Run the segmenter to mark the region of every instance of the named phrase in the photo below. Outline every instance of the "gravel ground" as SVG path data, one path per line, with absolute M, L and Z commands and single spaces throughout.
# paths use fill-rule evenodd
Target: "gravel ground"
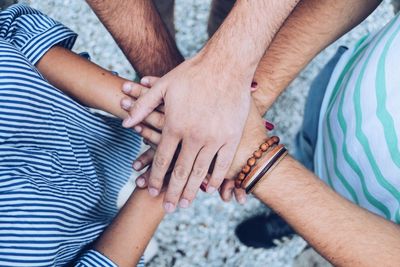
M 282 243 L 276 248 L 268 250 L 252 249 L 241 245 L 234 235 L 234 227 L 244 219 L 261 212 L 270 212 L 255 199 L 250 199 L 245 206 L 240 206 L 234 203 L 222 203 L 217 196 L 210 197 L 201 193 L 191 209 L 179 211 L 167 217 L 161 225 L 155 236 L 159 244 L 160 249 L 158 254 L 147 266 L 186 266 L 207 266 L 211 267 L 228 266 L 241 266 L 245 267 L 270 266 L 275 267 L 292 266 L 295 257 L 302 251 L 306 244 L 300 237 Z M 91 54 L 93 61 L 109 69 L 119 72 L 122 77 L 135 78 L 134 72 L 110 36 L 100 23 L 84 1 L 70 0 L 58 0 L 54 1 L 42 0 L 24 0 L 39 9 L 73 29 L 80 35 L 74 50 L 78 52 L 87 51 Z M 301 122 L 304 103 L 308 88 L 312 79 L 334 52 L 339 44 L 345 44 L 349 45 L 362 36 L 377 29 L 386 23 L 392 16 L 393 12 L 388 1 L 384 1 L 380 8 L 365 22 L 319 55 L 299 76 L 268 113 L 267 117 L 277 125 L 276 133 L 282 136 L 283 141 L 291 145 L 291 141 Z M 210 0 L 176 0 L 176 24 L 178 45 L 185 56 L 193 55 L 204 43 L 207 39 L 206 28 Z M 306 262 L 302 266 L 321 266 L 308 257 Z

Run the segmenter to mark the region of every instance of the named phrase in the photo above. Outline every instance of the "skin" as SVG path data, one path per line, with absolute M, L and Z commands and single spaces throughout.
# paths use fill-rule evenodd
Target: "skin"
M 335 266 L 396 266 L 400 260 L 400 226 L 357 206 L 336 193 L 302 165 L 291 157 L 287 156 L 268 174 L 264 176 L 254 189 L 253 194 L 285 219 L 296 231 L 300 235 L 323 256 Z M 228 175 L 229 178 L 234 178 L 241 168 L 246 159 L 267 137 L 256 107 L 252 105 L 241 142 Z M 157 144 L 157 140 L 161 139 L 161 128 L 157 129 L 157 125 L 152 125 L 144 135 Z M 139 92 L 132 92 L 132 96 L 137 96 Z M 157 113 L 157 116 L 163 117 L 163 113 Z M 370 255 L 377 255 L 375 258 Z
M 106 111 L 122 119 L 128 116 L 128 113 L 121 109 L 120 102 L 124 95 L 120 89 L 122 85 L 126 80 L 112 74 L 108 71 L 73 53 L 61 47 L 56 46 L 50 49 L 41 59 L 36 66 L 42 75 L 53 85 L 84 105 Z M 148 195 L 147 191 L 136 188 L 124 206 L 110 225 L 103 233 L 94 244 L 93 248 L 107 257 L 119 266 L 135 266 L 139 261 L 147 245 L 158 226 L 164 216 L 163 206 L 162 208 L 163 195 L 155 198 Z M 155 123 L 153 120 L 155 112 L 147 118 L 147 123 Z
M 349 0 L 331 1 L 309 0 L 302 0 L 287 19 L 273 40 L 258 66 L 255 74 L 254 81 L 258 82 L 257 90 L 251 95 L 261 115 L 265 114 L 274 102 L 306 65 L 321 51 L 330 44 L 335 41 L 362 21 L 382 2 L 378 0 Z M 229 200 L 232 195 L 234 185 L 233 181 L 225 180 L 222 187 L 221 195 L 224 200 Z
M 179 144 L 180 152 L 174 166 L 165 196 L 164 205 L 167 212 L 173 212 L 181 198 L 181 206 L 187 206 L 194 197 L 214 157 L 216 157 L 215 165 L 206 189 L 210 194 L 219 188 L 229 168 L 241 137 L 250 106 L 250 94 L 248 88 L 251 83 L 256 68 L 267 47 L 280 26 L 299 0 L 267 1 L 251 1 L 239 0 L 225 21 L 203 49 L 193 58 L 182 63 L 162 77 L 148 94 L 138 100 L 130 111 L 130 116 L 122 123 L 126 127 L 132 127 L 138 124 L 154 109 L 163 102 L 165 106 L 166 119 L 161 141 L 155 154 L 149 181 L 149 193 L 154 196 L 158 195 L 164 182 L 164 178 Z M 141 6 L 141 10 L 146 16 L 153 13 L 154 8 Z M 99 10 L 93 2 L 99 1 L 88 1 L 95 10 Z M 98 12 L 100 19 L 105 20 L 105 16 Z M 154 23 L 148 26 L 154 28 Z
M 268 109 L 286 87 L 317 53 L 356 25 L 372 12 L 381 1 L 373 0 L 332 1 L 302 0 L 287 19 L 271 43 L 258 65 L 254 75 L 254 80 L 258 83 L 257 90 L 251 95 L 261 115 L 265 114 Z M 179 64 L 182 58 L 175 46 L 173 40 L 167 33 L 151 1 L 93 0 L 86 0 L 113 36 L 131 63 L 140 74 L 144 75 L 162 76 Z M 230 200 L 233 192 L 233 183 L 226 179 L 220 189 L 223 200 Z M 191 188 L 189 193 L 180 196 L 180 207 L 186 207 L 192 202 L 197 189 Z M 226 47 L 218 51 L 215 44 L 214 49 L 205 49 L 217 51 L 217 58 Z M 224 41 L 224 37 L 220 33 L 218 39 Z M 126 106 L 132 104 L 127 99 Z M 154 151 L 147 154 L 154 156 Z M 245 198 L 242 192 L 242 203 Z M 148 85 L 145 78 L 143 84 Z M 224 28 L 230 28 L 228 23 Z M 236 52 L 243 51 L 237 48 Z M 215 81 L 221 80 L 219 76 Z M 139 160 L 136 164 L 140 164 Z

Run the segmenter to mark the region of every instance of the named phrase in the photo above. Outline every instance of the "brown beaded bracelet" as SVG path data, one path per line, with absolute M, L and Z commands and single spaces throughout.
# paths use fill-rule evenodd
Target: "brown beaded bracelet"
M 286 148 L 282 145 L 278 145 L 266 156 L 267 160 L 262 165 L 260 164 L 259 170 L 254 176 L 250 177 L 250 176 L 243 182 L 242 186 L 245 190 L 247 194 L 248 193 L 252 192 L 258 183 L 260 181 L 269 173 L 270 173 L 277 164 L 286 156 L 288 152 Z
M 275 144 L 278 144 L 280 140 L 279 141 L 279 137 L 275 136 L 273 136 L 265 141 L 264 143 L 260 145 L 258 150 L 254 151 L 251 157 L 247 160 L 247 164 L 243 167 L 236 180 L 235 181 L 235 187 L 237 188 L 241 188 L 243 182 L 246 178 L 252 171 L 252 168 L 256 165 L 257 161 L 261 158 L 264 153 L 268 151 L 270 147 L 271 147 Z

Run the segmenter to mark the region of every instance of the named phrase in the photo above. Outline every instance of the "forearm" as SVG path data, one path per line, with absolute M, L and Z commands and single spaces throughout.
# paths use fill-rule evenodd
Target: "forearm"
M 254 79 L 258 84 L 258 90 L 252 94 L 260 111 L 263 115 L 280 94 L 298 74 L 318 53 L 345 33 L 357 25 L 363 20 L 382 2 L 378 0 L 342 0 L 336 1 L 322 0 L 301 0 L 292 13 L 285 22 L 273 40 L 270 46 L 261 60 L 257 68 Z
M 178 50 L 174 41 L 168 33 L 160 17 L 151 0 L 136 0 L 132 1 L 114 0 L 87 0 L 88 3 L 111 34 L 137 72 L 142 76 L 150 75 L 161 77 L 180 63 L 183 59 Z
M 54 86 L 84 105 L 93 108 L 103 110 L 123 119 L 127 116 L 127 112 L 120 108 L 120 101 L 125 96 L 121 91 L 122 85 L 126 80 L 117 76 L 89 61 L 64 48 L 56 46 L 50 49 L 41 59 L 36 66 L 43 76 Z
M 126 203 L 112 223 L 103 233 L 95 244 L 94 249 L 98 251 L 110 259 L 119 266 L 135 266 L 140 259 L 146 247 L 161 221 L 164 216 L 162 205 L 162 196 L 152 197 L 148 194 L 146 190 L 140 189 L 136 189 Z
M 400 227 L 391 222 L 384 219 L 361 208 L 343 198 L 330 189 L 321 181 L 292 158 L 287 157 L 256 187 L 254 194 L 262 201 L 278 213 L 305 239 L 332 264 L 339 266 L 390 266 L 396 262 L 400 262 Z
M 299 0 L 284 0 L 276 1 L 272 0 L 266 1 L 254 1 L 238 0 L 230 13 L 221 26 L 202 50 L 199 54 L 202 58 L 206 57 L 212 60 L 218 59 L 216 63 L 219 65 L 221 73 L 231 70 L 240 75 L 244 75 L 253 77 L 255 70 L 260 60 L 273 37 Z

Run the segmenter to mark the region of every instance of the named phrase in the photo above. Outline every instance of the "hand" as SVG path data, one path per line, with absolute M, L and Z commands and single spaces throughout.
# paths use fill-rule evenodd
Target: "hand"
M 250 91 L 247 89 L 251 83 L 251 77 L 243 77 L 239 74 L 223 73 L 221 69 L 216 69 L 215 62 L 208 63 L 196 58 L 185 62 L 157 81 L 149 92 L 140 97 L 130 111 L 130 116 L 122 123 L 126 127 L 132 127 L 140 123 L 152 111 L 164 101 L 165 109 L 165 122 L 159 146 L 155 154 L 149 181 L 149 193 L 154 196 L 158 195 L 163 185 L 164 179 L 178 145 L 181 144 L 181 149 L 173 170 L 165 195 L 164 206 L 167 212 L 173 212 L 180 198 L 183 207 L 192 201 L 208 170 L 212 160 L 216 155 L 216 162 L 207 187 L 207 192 L 212 193 L 220 186 L 231 164 L 236 150 L 239 143 L 250 106 Z
M 252 147 L 255 149 L 263 140 L 255 137 L 260 136 L 265 136 L 265 131 L 262 118 L 258 115 L 256 109 L 252 106 L 243 136 L 239 148 L 237 155 L 235 157 L 234 163 L 229 171 L 231 178 L 234 178 L 253 151 L 245 154 L 246 148 Z M 155 153 L 155 149 L 161 139 L 161 133 L 163 126 L 165 117 L 163 113 L 155 110 L 150 118 L 146 118 L 147 122 L 134 128 L 144 137 L 146 143 L 150 144 L 151 148 L 141 155 L 137 159 L 133 164 L 135 170 L 140 171 L 151 165 Z M 235 189 L 233 180 L 225 179 L 219 190 L 219 192 L 223 200 L 230 201 L 234 192 L 236 200 L 242 204 L 246 201 L 246 195 L 243 189 Z M 149 89 L 135 84 L 130 90 L 124 90 L 128 95 L 136 98 L 144 94 Z M 142 188 L 147 187 L 150 171 L 149 169 L 136 179 L 137 186 Z M 128 107 L 132 107 L 132 100 L 128 97 L 122 100 L 122 103 L 126 102 L 129 105 L 121 105 L 125 110 L 129 111 Z M 202 188 L 206 187 L 208 183 L 208 177 L 207 179 L 203 179 Z M 264 126 L 269 129 L 274 126 L 267 122 L 264 122 Z M 150 85 L 158 79 L 154 77 L 149 77 Z M 250 90 L 254 91 L 254 87 Z M 255 139 L 255 143 L 251 141 Z

